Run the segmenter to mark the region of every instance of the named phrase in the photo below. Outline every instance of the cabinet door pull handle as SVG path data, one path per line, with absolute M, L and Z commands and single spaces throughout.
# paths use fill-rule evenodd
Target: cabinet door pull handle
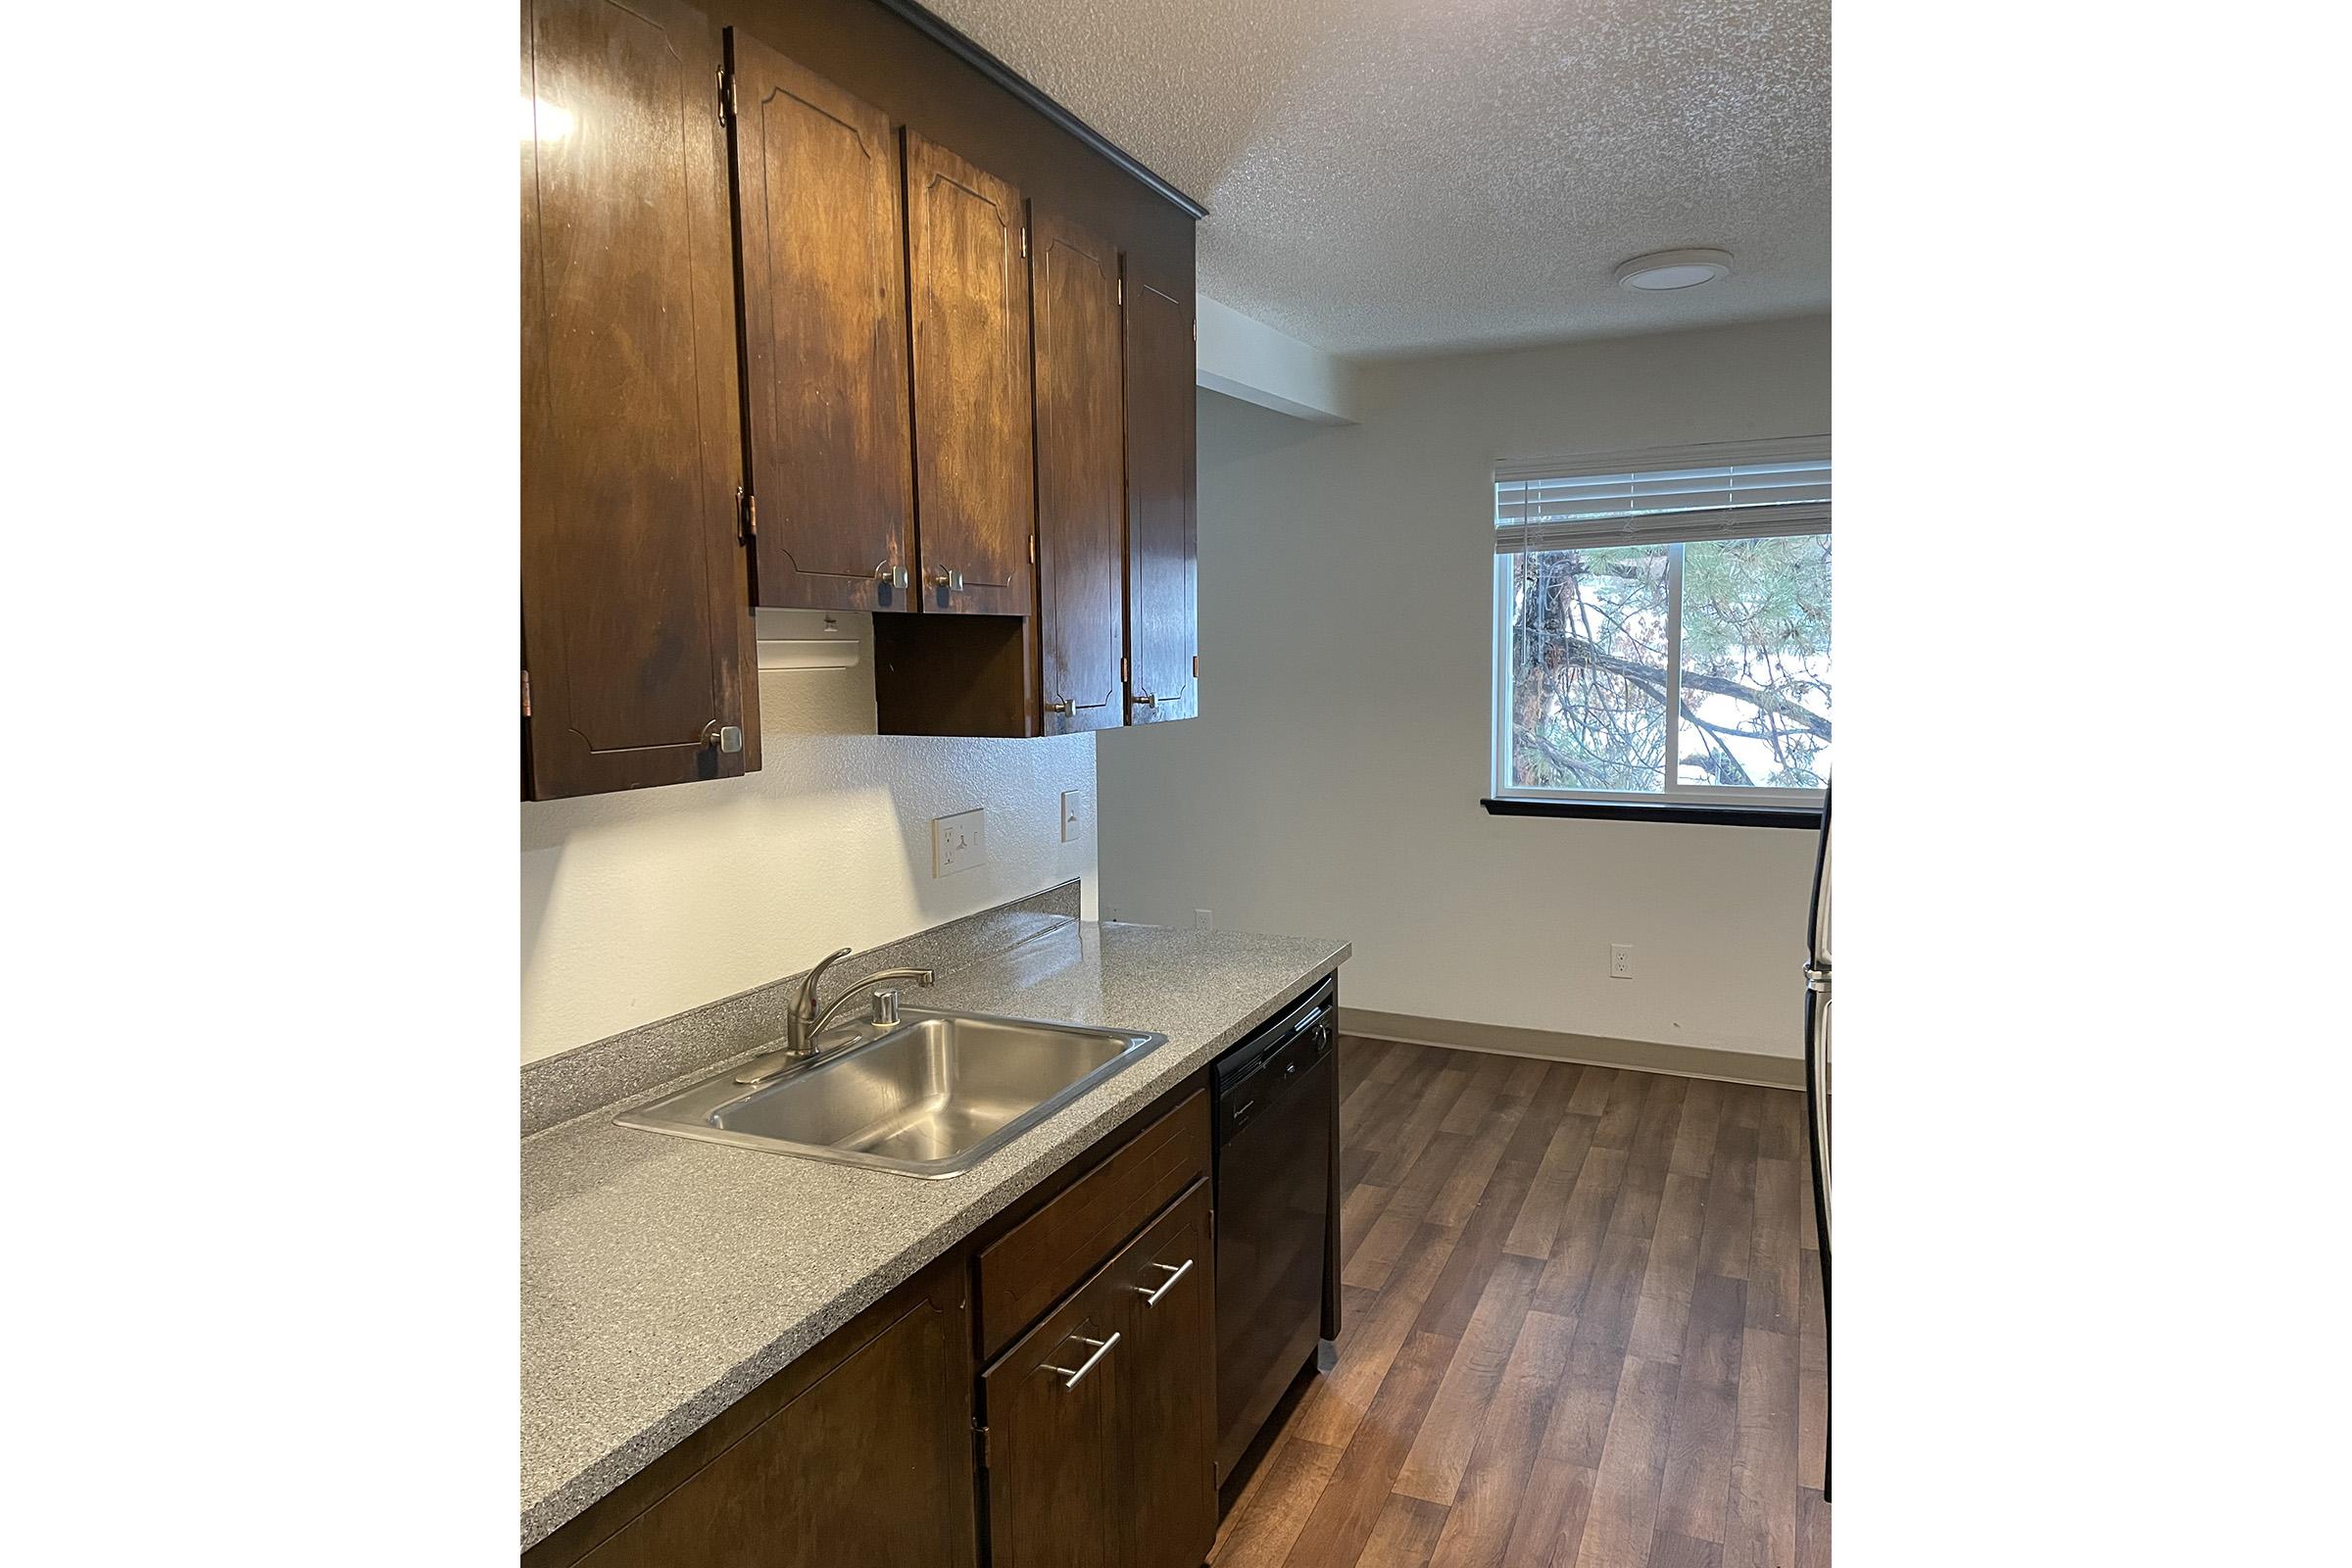
M 1044 711 L 1048 713 L 1068 715 L 1074 713 L 1075 708 L 1074 699 L 1066 698 L 1058 702 L 1044 704 Z
M 1158 696 L 1151 693 L 1137 693 L 1130 699 L 1135 706 L 1151 707 L 1155 708 L 1160 700 Z
M 1189 1257 L 1180 1266 L 1154 1262 L 1150 1267 L 1170 1271 L 1168 1277 L 1155 1288 L 1136 1287 L 1145 1297 L 1147 1306 L 1156 1306 L 1169 1290 L 1193 1268 L 1195 1260 Z
M 908 584 L 908 571 L 902 565 L 897 565 L 886 559 L 875 567 L 872 577 L 878 583 L 903 589 Z
M 1065 1389 L 1074 1388 L 1109 1351 L 1120 1341 L 1121 1333 L 1114 1331 L 1106 1339 L 1096 1340 L 1074 1335 L 1071 1342 L 1093 1347 L 1092 1352 L 1075 1368 L 1048 1365 L 1043 1366 L 1042 1370 L 1063 1375 L 1061 1385 Z
M 706 726 L 703 735 L 704 744 L 726 754 L 740 753 L 743 746 L 743 733 L 739 726 L 722 724 L 718 719 L 712 719 Z
M 951 568 L 942 568 L 931 575 L 934 584 L 951 594 L 964 590 L 964 577 L 960 569 Z

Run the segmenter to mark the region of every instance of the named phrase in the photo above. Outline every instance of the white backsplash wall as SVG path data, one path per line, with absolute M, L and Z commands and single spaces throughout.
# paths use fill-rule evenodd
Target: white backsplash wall
M 1086 914 L 1096 912 L 1096 741 L 1091 734 L 1029 741 L 875 736 L 870 615 L 836 616 L 865 640 L 861 663 L 844 671 L 775 671 L 760 676 L 762 768 L 743 778 L 521 806 L 521 1058 L 528 1062 L 805 968 L 837 947 L 868 948 L 1078 876 Z M 931 818 L 984 807 L 989 863 L 936 879 L 932 876 Z M 1060 841 L 1060 793 L 1077 790 L 1085 802 L 1080 829 L 1070 843 Z
M 1494 459 L 1823 432 L 1830 428 L 1829 321 L 1827 318 L 1364 367 L 1356 426 L 1324 428 L 1210 393 L 1200 394 L 1200 718 L 1105 734 L 1101 745 L 1104 915 L 1183 925 L 1207 908 L 1219 928 L 1336 935 L 1355 944 L 1342 991 L 1349 1006 L 1427 1017 L 1792 1056 L 1800 1054 L 1801 959 L 1814 835 L 1802 831 L 1488 815 L 1493 594 Z M 1608 978 L 1609 946 L 1634 945 L 1635 978 Z

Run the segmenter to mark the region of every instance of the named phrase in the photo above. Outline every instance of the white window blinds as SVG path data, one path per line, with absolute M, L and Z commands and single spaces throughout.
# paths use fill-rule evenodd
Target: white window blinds
M 1561 458 L 1502 461 L 1495 464 L 1496 554 L 1673 543 L 1712 538 L 1828 533 L 1831 526 L 1830 438 L 1820 436 Z

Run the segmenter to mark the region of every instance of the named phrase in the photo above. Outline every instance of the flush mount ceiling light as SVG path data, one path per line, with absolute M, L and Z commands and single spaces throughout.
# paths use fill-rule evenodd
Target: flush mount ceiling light
M 1644 292 L 1677 291 L 1695 288 L 1730 274 L 1732 254 L 1718 249 L 1699 248 L 1669 250 L 1644 255 L 1623 263 L 1615 270 L 1614 277 L 1621 286 Z

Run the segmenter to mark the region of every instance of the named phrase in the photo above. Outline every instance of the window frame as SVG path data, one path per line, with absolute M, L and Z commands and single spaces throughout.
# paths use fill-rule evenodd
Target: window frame
M 1817 817 L 1827 801 L 1827 789 L 1682 784 L 1679 773 L 1683 550 L 1688 541 L 1656 540 L 1656 544 L 1669 550 L 1667 714 L 1676 743 L 1670 745 L 1662 789 L 1655 791 L 1547 788 L 1513 784 L 1510 776 L 1512 665 L 1509 631 L 1512 607 L 1512 565 L 1525 551 L 1494 555 L 1493 587 L 1490 783 L 1493 800 L 1499 802 L 1556 803 L 1584 808 L 1620 806 L 1654 814 L 1662 808 L 1690 808 L 1693 819 L 1703 819 L 1704 808 L 1720 808 L 1742 816 L 1772 808 Z M 1739 539 L 1776 536 L 1761 532 L 1714 537 Z M 1583 808 L 1572 814 L 1592 814 Z

